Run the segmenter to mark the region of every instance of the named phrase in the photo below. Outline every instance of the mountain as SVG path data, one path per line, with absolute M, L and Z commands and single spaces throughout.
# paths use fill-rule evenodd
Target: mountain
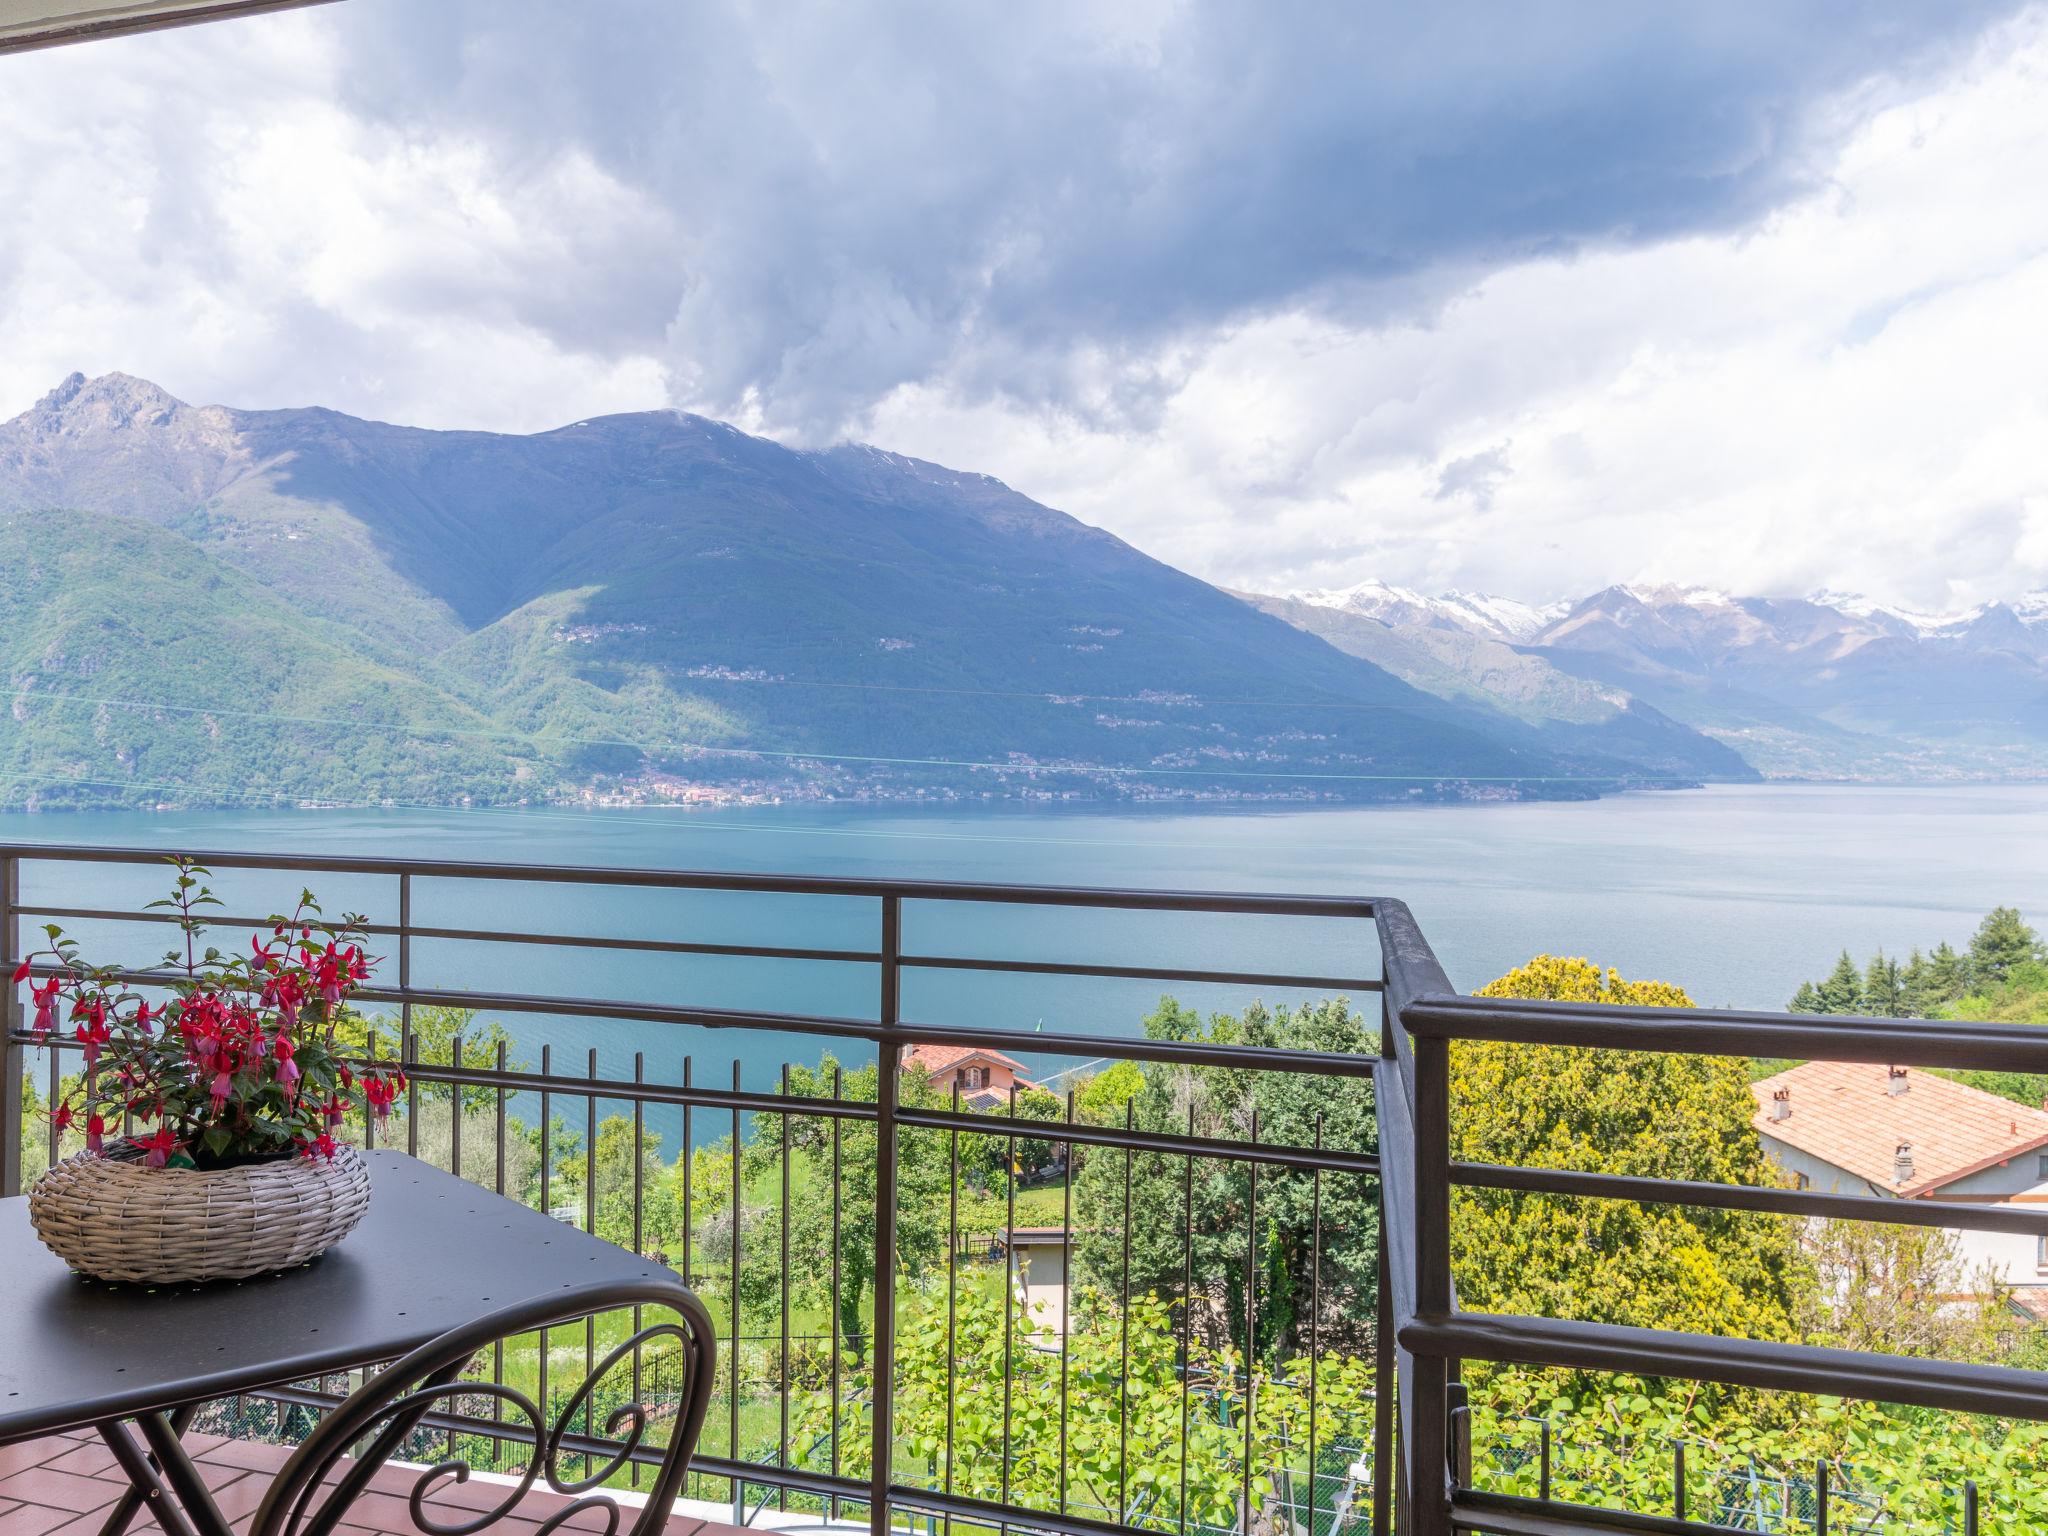
M 1351 588 L 1297 593 L 1293 600 L 1313 607 L 1351 614 L 1396 627 L 1419 627 L 1464 632 L 1499 641 L 1524 642 L 1531 640 L 1570 609 L 1567 603 L 1536 606 L 1503 597 L 1454 591 L 1435 597 L 1370 579 Z
M 1838 591 L 1800 598 L 1746 597 L 1694 586 L 1618 586 L 1547 608 L 1456 592 L 1436 598 L 1370 581 L 1337 593 L 1307 593 L 1259 604 L 1446 699 L 1482 696 L 1507 709 L 1534 709 L 1548 721 L 1574 721 L 1593 705 L 1565 682 L 1590 688 L 1611 707 L 1640 706 L 1714 740 L 1771 776 L 1881 779 L 2032 778 L 2048 774 L 2048 592 L 1948 615 L 1921 614 Z M 1349 639 L 1330 632 L 1333 613 L 1352 626 Z M 1488 646 L 1507 647 L 1520 661 L 1509 667 Z M 1451 676 L 1433 675 L 1430 664 L 1449 661 Z
M 1238 593 L 1242 599 L 1440 698 L 1507 715 L 1523 727 L 1523 740 L 1533 749 L 1569 756 L 1621 761 L 1650 777 L 1750 781 L 1760 775 L 1737 751 L 1673 719 L 1621 689 L 1583 680 L 1487 632 L 1509 634 L 1508 624 L 1525 628 L 1539 611 L 1505 600 L 1467 599 L 1460 593 L 1439 601 L 1383 586 L 1367 598 L 1377 604 L 1383 594 L 1395 594 L 1382 610 L 1412 615 L 1406 622 L 1390 622 L 1363 612 L 1357 600 L 1365 589 L 1350 588 L 1343 603 Z
M 1560 756 L 1503 710 L 1439 698 L 987 478 L 859 446 L 800 452 L 702 418 L 664 411 L 595 418 L 533 435 L 432 431 L 361 420 L 321 408 L 249 410 L 187 405 L 146 380 L 74 376 L 0 430 L 0 552 L 18 578 L 0 587 L 12 702 L 0 739 L 8 802 L 654 798 L 698 794 L 1036 794 L 1346 798 L 1585 794 L 1632 776 L 1630 760 L 1576 747 Z

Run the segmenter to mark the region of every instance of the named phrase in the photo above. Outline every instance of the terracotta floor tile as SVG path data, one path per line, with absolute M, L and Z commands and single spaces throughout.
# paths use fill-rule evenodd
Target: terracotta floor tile
M 42 1536 L 75 1518 L 68 1512 L 35 1505 L 19 1504 L 0 1516 L 0 1536 Z
M 100 1479 L 41 1466 L 18 1472 L 0 1481 L 0 1496 L 80 1514 L 92 1512 L 112 1502 L 118 1494 L 118 1489 Z

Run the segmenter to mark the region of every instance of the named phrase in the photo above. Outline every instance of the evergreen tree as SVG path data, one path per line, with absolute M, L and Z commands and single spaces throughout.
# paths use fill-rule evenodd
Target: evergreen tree
M 1980 987 L 2004 982 L 2014 967 L 2041 958 L 2043 951 L 2039 934 L 2024 922 L 2017 908 L 2001 906 L 1992 910 L 1984 919 L 1971 940 L 1970 959 L 1974 979 Z
M 1788 1005 L 1788 1012 L 1804 1014 L 1816 1014 L 1823 1011 L 1818 991 L 1813 981 L 1803 981 Z
M 1841 953 L 1833 970 L 1817 989 L 1820 1012 L 1833 1015 L 1852 1015 L 1862 1012 L 1863 990 L 1862 976 L 1845 948 Z
M 1929 961 L 1926 984 L 1930 1000 L 1936 1007 L 1952 1002 L 1969 993 L 1971 985 L 1970 965 L 1965 957 L 1957 953 L 1949 943 L 1944 941 L 1935 948 Z
M 1906 1017 L 1926 1018 L 1942 1000 L 1934 995 L 1931 978 L 1931 967 L 1919 948 L 1914 947 L 1901 975 L 1902 1000 Z
M 1897 959 L 1888 959 L 1880 949 L 1871 959 L 1866 969 L 1863 985 L 1863 1011 L 1881 1017 L 1905 1017 L 1908 1011 L 1905 1005 L 1901 968 Z

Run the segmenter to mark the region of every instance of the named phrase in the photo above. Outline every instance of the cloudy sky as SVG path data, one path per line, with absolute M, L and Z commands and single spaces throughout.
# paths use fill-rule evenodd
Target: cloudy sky
M 1773 594 L 1827 585 L 1938 608 L 2048 585 L 2048 6 L 1836 0 L 1397 5 L 1141 0 L 1001 7 L 914 0 L 792 7 L 769 0 L 351 0 L 329 7 L 0 61 L 0 416 L 22 409 L 72 369 L 142 373 L 188 400 L 255 406 L 319 403 L 403 423 L 534 431 L 599 412 L 678 405 L 804 445 L 851 437 L 998 476 L 1211 580 L 1271 590 L 1381 579 L 1548 599 L 1623 580 L 1678 580 Z

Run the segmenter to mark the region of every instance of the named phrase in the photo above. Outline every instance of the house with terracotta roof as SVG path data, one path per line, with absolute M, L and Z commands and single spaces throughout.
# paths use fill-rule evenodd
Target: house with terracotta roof
M 957 1085 L 963 1105 L 987 1110 L 1006 1104 L 1013 1086 L 1019 1091 L 1035 1086 L 1024 1077 L 1024 1065 L 1001 1051 L 979 1046 L 928 1043 L 915 1046 L 903 1055 L 903 1071 L 922 1071 L 932 1085 L 949 1094 Z
M 2028 1207 L 2043 1217 L 2039 1234 L 1956 1231 L 1964 1264 L 1973 1272 L 1987 1265 L 2013 1288 L 2022 1310 L 2048 1309 L 2048 1112 L 1917 1069 L 1875 1064 L 1811 1061 L 1751 1085 L 1758 1105 L 1752 1121 L 1767 1155 L 1803 1188 L 1820 1192 Z

